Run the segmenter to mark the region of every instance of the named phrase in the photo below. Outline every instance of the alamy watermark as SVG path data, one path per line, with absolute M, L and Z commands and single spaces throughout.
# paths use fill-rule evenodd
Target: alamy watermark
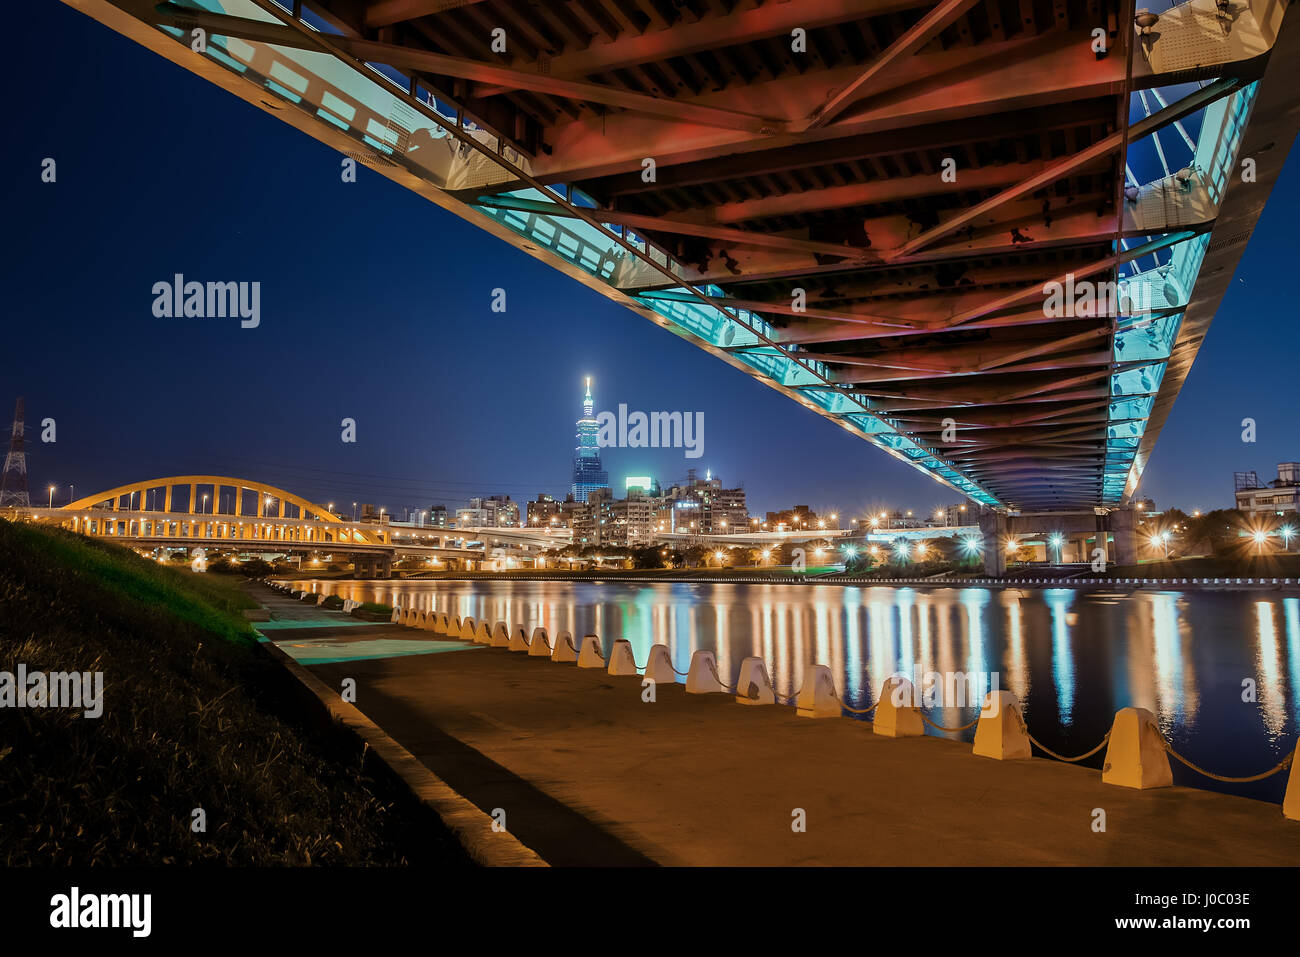
M 1104 281 L 1096 282 L 1085 279 L 1076 280 L 1073 273 L 1067 273 L 1064 282 L 1054 281 L 1043 284 L 1043 315 L 1048 318 L 1075 318 L 1114 317 L 1124 315 L 1142 315 L 1152 311 L 1154 303 L 1154 285 L 1149 282 Z
M 1000 672 L 946 672 L 924 671 L 921 662 L 914 662 L 910 675 L 900 671 L 894 676 L 906 679 L 893 684 L 892 699 L 895 707 L 946 708 L 980 707 L 986 716 L 997 717 L 999 697 L 994 693 L 1000 690 Z
M 596 418 L 599 429 L 597 440 L 600 448 L 684 448 L 685 458 L 700 458 L 703 454 L 704 412 L 628 412 L 627 405 L 620 402 L 617 414 L 609 411 L 601 411 Z
M 65 708 L 82 709 L 85 718 L 99 718 L 103 712 L 103 672 L 58 672 L 28 671 L 26 664 L 19 663 L 16 672 L 0 671 L 0 708 Z
M 260 323 L 260 281 L 201 282 L 184 280 L 183 274 L 175 274 L 172 282 L 160 281 L 153 284 L 152 293 L 155 297 L 152 309 L 155 318 L 241 318 L 241 328 L 256 328 Z

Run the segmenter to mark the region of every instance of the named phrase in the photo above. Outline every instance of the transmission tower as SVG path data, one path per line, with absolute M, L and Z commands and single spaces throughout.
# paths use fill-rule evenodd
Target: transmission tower
M 30 500 L 24 446 L 24 398 L 18 397 L 16 405 L 9 447 L 4 464 L 3 473 L 0 477 L 0 508 L 9 507 L 30 507 Z

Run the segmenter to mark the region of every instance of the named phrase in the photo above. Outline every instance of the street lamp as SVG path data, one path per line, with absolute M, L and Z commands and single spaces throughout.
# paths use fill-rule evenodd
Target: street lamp
M 52 508 L 52 497 L 56 487 L 55 485 L 49 485 L 49 507 Z
M 1061 550 L 1064 540 L 1062 535 L 1058 534 L 1053 534 L 1050 538 L 1050 543 L 1056 550 L 1056 560 L 1057 564 L 1061 564 Z
M 207 507 L 208 495 L 204 493 L 203 498 L 203 503 L 201 513 L 207 513 Z

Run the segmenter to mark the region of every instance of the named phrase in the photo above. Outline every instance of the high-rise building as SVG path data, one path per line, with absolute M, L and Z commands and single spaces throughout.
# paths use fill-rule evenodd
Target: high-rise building
M 492 495 L 492 496 L 471 498 L 467 508 L 458 509 L 456 513 L 456 523 L 458 528 L 471 527 L 519 527 L 519 515 L 518 504 L 511 500 L 510 496 Z
M 708 471 L 704 479 L 698 478 L 694 469 L 689 469 L 686 484 L 676 483 L 663 494 L 673 503 L 669 521 L 671 531 L 697 531 L 703 533 L 722 533 L 739 531 L 750 526 L 744 488 L 723 489 L 721 480 Z M 656 516 L 656 525 L 662 520 Z
M 590 491 L 609 488 L 608 473 L 602 469 L 598 440 L 599 428 L 594 412 L 594 401 L 591 393 L 590 376 L 586 380 L 586 390 L 583 402 L 583 416 L 576 423 L 577 427 L 572 490 L 574 501 L 587 502 Z

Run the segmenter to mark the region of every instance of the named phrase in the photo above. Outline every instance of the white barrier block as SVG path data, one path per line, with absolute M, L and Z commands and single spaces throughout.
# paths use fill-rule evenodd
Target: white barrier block
M 572 663 L 578 660 L 578 652 L 574 646 L 571 633 L 567 631 L 562 631 L 557 636 L 551 655 L 551 662 Z
M 510 652 L 521 652 L 526 653 L 530 650 L 526 632 L 523 626 L 516 626 L 511 633 L 510 639 L 507 647 Z
M 714 653 L 703 649 L 698 649 L 693 654 L 688 670 L 686 685 L 686 693 L 691 694 L 727 693 L 727 689 L 719 677 Z
M 1153 714 L 1146 709 L 1129 707 L 1121 710 L 1115 715 L 1106 749 L 1102 777 L 1103 783 L 1139 789 L 1145 789 L 1172 786 L 1172 774 L 1164 741 Z
M 1015 760 L 1032 758 L 1032 750 L 1020 705 L 1015 695 L 1007 690 L 987 693 L 977 725 L 972 754 L 1000 760 Z
M 918 736 L 924 733 L 919 709 L 913 705 L 917 699 L 911 681 L 904 676 L 892 676 L 883 683 L 880 698 L 873 715 L 873 730 L 875 734 L 893 737 Z
M 811 718 L 825 718 L 840 717 L 842 713 L 842 703 L 837 694 L 830 668 L 824 665 L 815 665 L 805 673 L 796 701 L 796 715 Z
M 390 617 L 390 623 L 400 623 L 402 609 L 398 606 L 394 608 Z
M 744 659 L 741 663 L 736 688 L 736 701 L 741 704 L 754 705 L 775 704 L 775 695 L 768 676 L 765 663 L 761 657 L 752 656 Z
M 593 634 L 588 634 L 583 637 L 577 660 L 577 668 L 598 668 L 603 669 L 607 666 L 603 656 L 603 649 L 599 637 Z
M 626 675 L 639 676 L 632 648 L 630 642 L 625 639 L 616 639 L 613 644 L 607 670 L 608 674 L 622 676 Z
M 508 648 L 510 644 L 510 635 L 508 627 L 504 622 L 497 622 L 491 633 L 490 646 L 496 648 Z
M 657 683 L 674 683 L 676 679 L 676 673 L 672 665 L 668 646 L 664 644 L 656 644 L 651 647 L 643 676 Z
M 489 624 L 485 621 L 479 621 L 475 627 L 474 640 L 476 644 L 490 645 L 492 642 L 492 636 Z
M 552 649 L 547 636 L 546 629 L 542 627 L 538 627 L 533 630 L 531 642 L 529 643 L 528 656 L 545 657 L 550 657 L 552 653 Z

